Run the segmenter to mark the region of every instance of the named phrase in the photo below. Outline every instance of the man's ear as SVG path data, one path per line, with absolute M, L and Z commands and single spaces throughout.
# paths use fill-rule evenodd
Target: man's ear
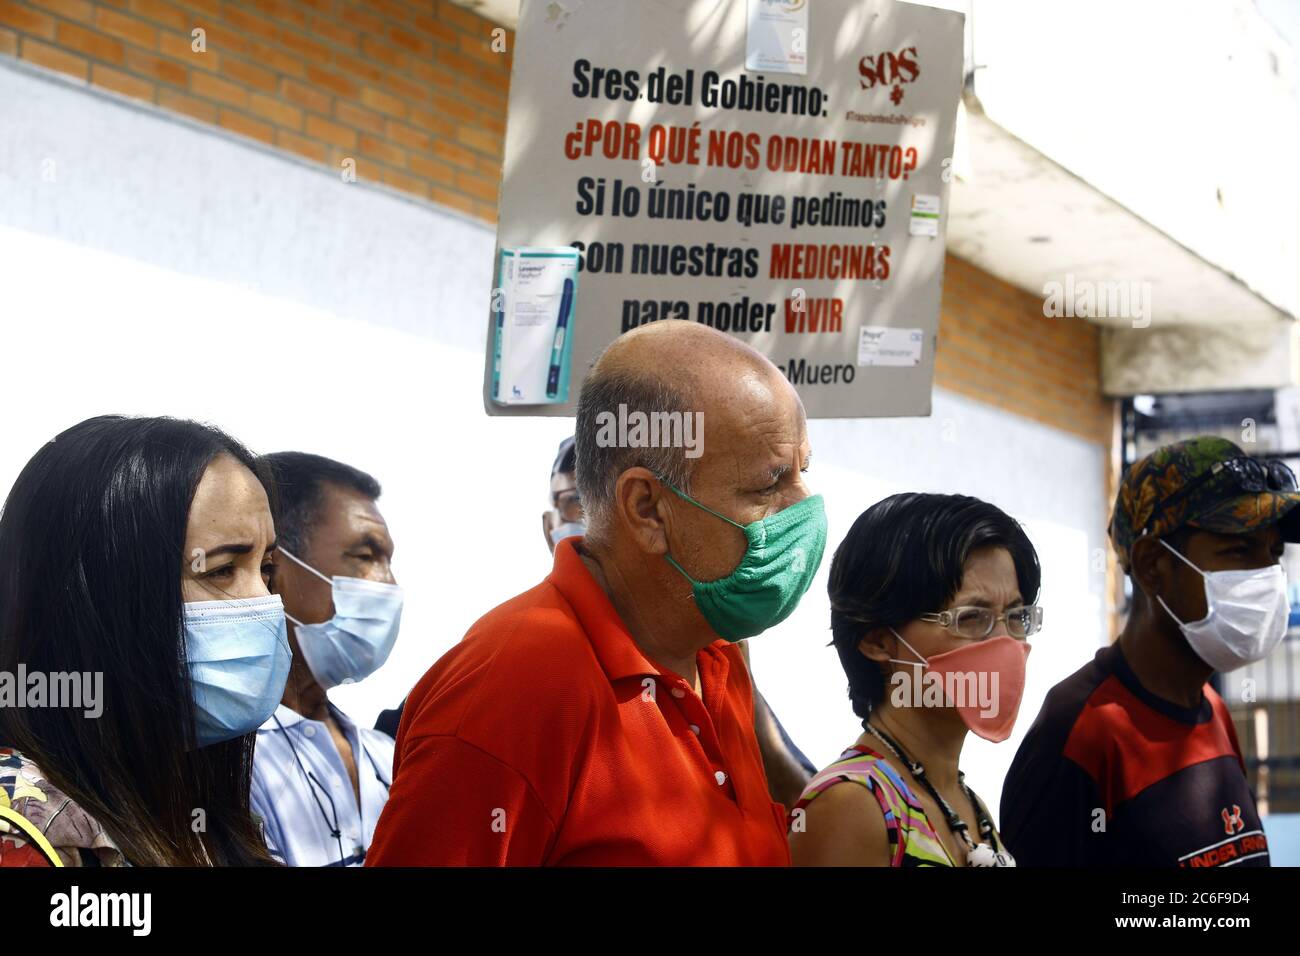
M 858 649 L 863 656 L 878 664 L 887 664 L 890 658 L 896 657 L 896 639 L 888 628 L 875 628 L 865 634 L 859 642 Z
M 668 552 L 668 526 L 671 522 L 671 513 L 664 499 L 666 488 L 649 469 L 638 466 L 626 470 L 618 477 L 614 491 L 614 520 L 623 526 L 634 543 L 648 554 L 662 555 Z
M 1141 589 L 1152 600 L 1158 594 L 1169 595 L 1172 589 L 1170 561 L 1176 560 L 1155 537 L 1148 535 L 1135 539 L 1130 550 L 1130 574 L 1135 586 Z

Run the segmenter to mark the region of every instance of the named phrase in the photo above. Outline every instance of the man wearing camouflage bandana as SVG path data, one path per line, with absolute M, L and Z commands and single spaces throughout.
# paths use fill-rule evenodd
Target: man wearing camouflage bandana
M 1001 817 L 1004 839 L 1021 865 L 1108 866 L 1268 866 L 1268 848 L 1228 708 L 1207 681 L 1216 670 L 1225 673 L 1265 657 L 1285 633 L 1289 608 L 1280 563 L 1284 542 L 1300 541 L 1300 499 L 1294 476 L 1283 463 L 1252 459 L 1228 440 L 1204 436 L 1162 447 L 1134 464 L 1122 478 L 1109 535 L 1134 591 L 1129 617 L 1117 642 L 1099 651 L 1093 661 L 1053 688 L 1017 754 L 1004 785 Z

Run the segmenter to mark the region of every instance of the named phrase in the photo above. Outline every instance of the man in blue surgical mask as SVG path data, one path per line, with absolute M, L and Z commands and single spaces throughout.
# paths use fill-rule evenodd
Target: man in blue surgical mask
M 290 866 L 359 866 L 364 859 L 391 783 L 394 743 L 386 733 L 356 726 L 326 695 L 331 687 L 363 680 L 384 664 L 397 637 L 403 597 L 390 568 L 394 544 L 376 503 L 382 488 L 370 475 L 325 457 L 284 451 L 264 457 L 275 476 L 280 508 L 276 526 L 279 545 L 272 588 L 283 600 L 294 661 L 280 707 L 258 730 L 250 803 L 265 824 L 267 842 L 273 853 Z
M 542 528 L 548 548 L 553 553 L 558 542 L 567 537 L 584 535 L 587 531 L 581 500 L 576 487 L 576 454 L 574 437 L 568 437 L 561 442 L 552 469 L 550 484 L 552 508 L 542 513 Z

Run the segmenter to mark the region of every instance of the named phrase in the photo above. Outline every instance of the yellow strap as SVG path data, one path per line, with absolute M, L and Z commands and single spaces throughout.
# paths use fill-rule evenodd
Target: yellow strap
M 31 822 L 11 808 L 0 806 L 0 817 L 14 823 L 46 856 L 53 867 L 64 867 L 62 859 L 48 840 Z

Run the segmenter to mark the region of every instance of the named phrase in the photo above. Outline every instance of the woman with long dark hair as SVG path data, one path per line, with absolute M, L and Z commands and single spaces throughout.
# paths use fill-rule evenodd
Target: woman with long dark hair
M 833 639 L 847 677 L 852 708 L 862 722 L 863 734 L 833 763 L 813 779 L 792 812 L 790 842 L 794 865 L 955 866 L 1013 866 L 986 806 L 965 782 L 958 762 L 968 732 L 996 742 L 1010 736 L 1023 690 L 1029 637 L 1040 629 L 1043 611 L 1036 605 L 1042 575 L 1035 549 L 1018 523 L 995 506 L 965 495 L 901 494 L 883 500 L 862 513 L 834 555 L 829 582 Z
M 81 422 L 42 447 L 21 472 L 0 512 L 0 706 L 0 740 L 0 865 L 248 865 L 271 864 L 248 799 L 256 729 L 279 702 L 290 662 L 282 606 L 268 589 L 275 534 L 271 507 L 272 485 L 254 457 L 233 438 L 212 427 L 175 419 L 104 416 Z

